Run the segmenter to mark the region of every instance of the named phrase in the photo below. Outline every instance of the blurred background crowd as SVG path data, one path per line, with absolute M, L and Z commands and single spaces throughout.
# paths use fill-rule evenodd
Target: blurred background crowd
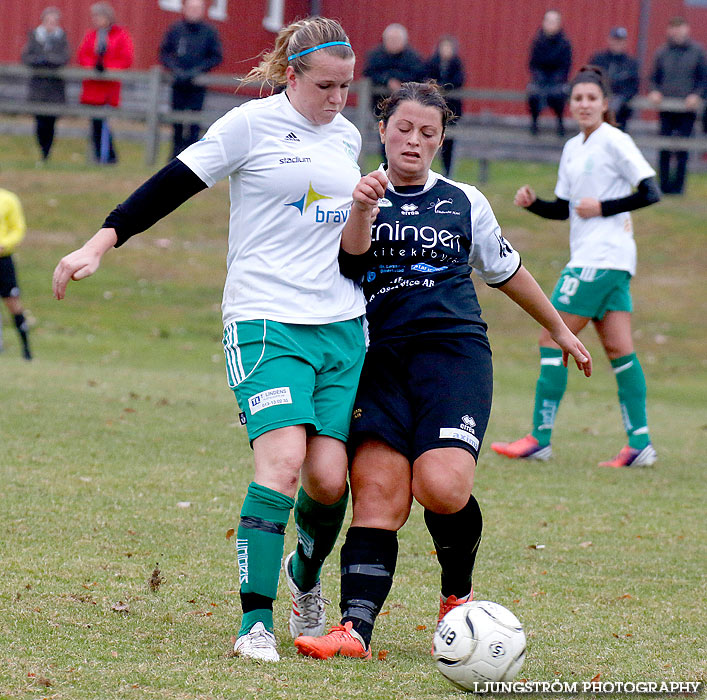
M 568 84 L 572 71 L 589 62 L 602 67 L 608 74 L 613 92 L 612 105 L 620 128 L 627 129 L 635 112 L 630 101 L 643 93 L 657 112 L 660 135 L 689 137 L 695 134 L 697 124 L 707 133 L 707 60 L 703 46 L 693 38 L 690 16 L 707 21 L 707 2 L 700 8 L 701 0 L 661 3 L 660 11 L 644 0 L 626 3 L 610 12 L 594 3 L 567 3 L 530 15 L 541 3 L 532 2 L 508 16 L 509 7 L 494 10 L 481 0 L 459 3 L 455 16 L 442 0 L 434 14 L 426 4 L 423 11 L 415 1 L 379 30 L 364 30 L 361 24 L 372 11 L 359 8 L 347 23 L 341 3 L 271 1 L 241 9 L 221 0 L 157 0 L 143 4 L 138 24 L 133 24 L 136 11 L 118 0 L 113 4 L 107 2 L 59 4 L 38 9 L 36 25 L 26 29 L 24 45 L 10 43 L 0 51 L 0 61 L 17 61 L 43 72 L 30 79 L 28 97 L 31 102 L 63 103 L 67 100 L 64 80 L 45 71 L 73 64 L 94 70 L 96 75 L 83 80 L 79 100 L 82 104 L 117 108 L 121 102 L 121 82 L 100 76 L 103 72 L 148 67 L 159 62 L 170 79 L 171 109 L 200 112 L 208 90 L 197 78 L 214 69 L 244 75 L 286 15 L 318 12 L 340 17 L 358 53 L 357 76 L 370 78 L 375 97 L 405 81 L 433 79 L 450 91 L 473 87 L 522 87 L 525 91 L 529 134 L 536 136 L 551 123 L 559 136 L 564 136 Z M 683 191 L 689 152 L 662 150 L 659 156 L 660 183 L 665 193 L 679 194 Z M 89 133 L 90 151 L 96 163 L 116 163 L 118 156 L 108 118 L 93 118 Z M 50 158 L 57 116 L 44 113 L 36 115 L 36 139 L 42 159 Z M 200 124 L 173 123 L 172 157 L 201 136 Z M 444 174 L 451 173 L 455 141 L 448 138 L 441 155 Z M 459 118 L 466 109 L 484 108 L 452 95 L 449 105 Z M 673 10 L 685 9 L 685 15 L 665 15 L 668 3 Z M 422 37 L 429 50 L 424 51 L 412 37 Z M 575 27 L 581 20 L 585 31 L 580 36 Z M 8 20 L 11 27 L 18 22 L 11 12 Z M 435 32 L 438 25 L 455 31 Z M 520 105 L 506 105 L 508 111 L 518 110 Z M 661 108 L 672 97 L 673 107 Z M 562 15 L 569 14 L 574 30 Z

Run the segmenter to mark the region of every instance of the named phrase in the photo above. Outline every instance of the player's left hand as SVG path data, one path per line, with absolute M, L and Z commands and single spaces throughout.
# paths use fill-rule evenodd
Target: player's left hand
M 582 218 L 586 219 L 601 216 L 601 204 L 599 200 L 589 197 L 584 197 L 574 207 L 576 213 Z

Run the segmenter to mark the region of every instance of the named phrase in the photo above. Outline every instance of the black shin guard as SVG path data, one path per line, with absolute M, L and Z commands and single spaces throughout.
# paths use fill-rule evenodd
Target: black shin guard
M 466 596 L 471 590 L 472 576 L 476 555 L 481 538 L 483 520 L 481 511 L 475 497 L 471 495 L 465 507 L 456 513 L 448 514 L 438 514 L 426 509 L 424 513 L 425 523 L 432 537 L 441 569 L 441 593 L 446 597 L 453 595 L 460 597 Z
M 369 646 L 375 621 L 383 605 L 391 588 L 397 560 L 398 544 L 396 531 L 359 527 L 350 527 L 341 551 L 341 602 L 342 622 L 351 621 L 355 629 Z
M 21 340 L 22 344 L 23 356 L 27 359 L 31 359 L 31 354 L 29 346 L 28 333 L 28 326 L 24 313 L 14 314 L 14 322 Z

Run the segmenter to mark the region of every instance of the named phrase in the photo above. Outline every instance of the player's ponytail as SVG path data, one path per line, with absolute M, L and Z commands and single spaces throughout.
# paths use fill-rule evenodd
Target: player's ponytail
M 607 77 L 605 72 L 601 67 L 593 65 L 587 64 L 582 66 L 570 84 L 570 92 L 577 84 L 590 83 L 595 84 L 599 86 L 604 97 L 610 99 L 611 93 Z M 608 108 L 603 115 L 603 120 L 613 126 L 617 126 L 615 115 L 612 109 Z
M 311 62 L 315 52 L 322 51 L 340 58 L 347 59 L 355 56 L 345 32 L 337 21 L 322 17 L 313 17 L 294 22 L 280 31 L 277 37 L 272 51 L 264 53 L 258 66 L 252 69 L 245 78 L 245 82 L 262 82 L 277 86 L 286 84 L 286 69 L 289 64 L 299 74 L 311 69 Z

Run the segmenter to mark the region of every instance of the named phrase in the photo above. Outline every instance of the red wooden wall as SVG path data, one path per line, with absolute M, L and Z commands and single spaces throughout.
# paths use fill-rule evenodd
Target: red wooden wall
M 593 51 L 604 46 L 608 30 L 616 24 L 628 28 L 630 50 L 635 53 L 637 48 L 641 0 L 455 0 L 408 0 L 403 4 L 396 2 L 369 3 L 362 0 L 320 0 L 322 14 L 339 19 L 347 30 L 358 55 L 357 74 L 361 72 L 367 51 L 379 43 L 382 31 L 388 23 L 398 21 L 408 26 L 412 44 L 425 56 L 430 55 L 440 34 L 454 34 L 460 41 L 460 52 L 468 71 L 467 85 L 488 88 L 523 89 L 527 81 L 527 55 L 530 42 L 539 25 L 543 12 L 551 7 L 563 12 L 565 29 L 574 46 L 575 68 L 585 61 Z M 57 4 L 64 13 L 64 25 L 72 46 L 76 47 L 88 26 L 88 10 L 93 0 L 0 0 L 3 20 L 3 41 L 0 45 L 0 61 L 18 62 L 28 29 L 36 25 L 42 9 L 49 4 Z M 226 61 L 220 70 L 240 74 L 247 72 L 260 52 L 271 45 L 274 36 L 261 26 L 267 10 L 267 0 L 228 0 L 228 20 L 216 23 L 224 41 Z M 136 43 L 136 68 L 144 69 L 155 63 L 160 39 L 165 29 L 179 15 L 158 8 L 158 0 L 114 0 L 119 22 L 129 28 Z M 647 63 L 643 68 L 644 76 L 649 70 L 651 57 L 664 39 L 667 20 L 676 13 L 686 16 L 691 23 L 693 37 L 707 46 L 707 7 L 697 7 L 681 0 L 644 0 L 650 7 L 650 22 L 647 37 Z M 309 0 L 286 0 L 285 21 L 306 15 L 310 6 Z

